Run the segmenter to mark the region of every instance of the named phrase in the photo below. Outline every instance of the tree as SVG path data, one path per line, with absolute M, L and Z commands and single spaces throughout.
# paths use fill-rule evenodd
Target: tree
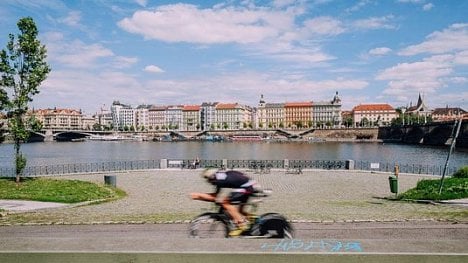
M 47 53 L 45 46 L 37 39 L 38 31 L 34 21 L 31 17 L 20 18 L 17 25 L 20 32 L 15 39 L 14 34 L 9 34 L 9 40 L 6 48 L 0 52 L 0 72 L 1 76 L 0 85 L 0 108 L 6 109 L 10 133 L 14 142 L 15 156 L 16 182 L 20 182 L 21 175 L 26 165 L 26 159 L 20 151 L 21 144 L 28 140 L 30 124 L 24 117 L 28 110 L 28 103 L 32 101 L 32 97 L 39 93 L 39 86 L 46 78 L 51 69 L 46 61 Z M 9 93 L 6 89 L 10 89 Z

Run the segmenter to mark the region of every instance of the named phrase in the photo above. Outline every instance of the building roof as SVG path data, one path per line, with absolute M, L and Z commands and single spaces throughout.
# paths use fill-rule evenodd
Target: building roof
M 287 102 L 283 105 L 286 107 L 310 107 L 312 106 L 312 102 Z
M 200 109 L 200 105 L 184 105 L 184 106 L 183 110 L 186 111 L 199 111 Z
M 149 110 L 150 111 L 163 111 L 167 109 L 167 106 L 154 106 L 154 105 L 150 107 Z
M 418 99 L 417 105 L 413 106 L 410 106 L 407 110 L 408 113 L 417 112 L 429 112 L 430 110 L 425 104 L 421 96 L 421 94 L 419 94 Z
M 361 104 L 359 105 L 354 107 L 352 111 L 394 111 L 394 109 L 391 105 L 387 104 Z
M 236 103 L 218 103 L 220 104 L 216 105 L 216 109 L 234 109 L 238 107 L 238 104 Z
M 266 103 L 265 106 L 265 108 L 284 108 L 284 103 Z
M 34 110 L 33 113 L 39 115 L 82 115 L 80 111 L 72 109 L 59 109 L 55 108 L 53 109 L 44 109 Z
M 462 115 L 468 112 L 458 107 L 454 108 L 444 107 L 446 108 L 437 108 L 431 113 L 434 115 L 458 115 L 458 114 Z

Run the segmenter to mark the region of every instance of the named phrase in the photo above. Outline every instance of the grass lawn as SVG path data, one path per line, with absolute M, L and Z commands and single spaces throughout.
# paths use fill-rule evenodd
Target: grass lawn
M 446 200 L 455 199 L 468 198 L 468 178 L 450 178 L 445 178 L 441 194 L 439 196 L 439 189 L 440 181 L 439 179 L 433 180 L 423 180 L 419 182 L 415 188 L 411 189 L 404 193 L 398 196 L 401 199 L 426 200 Z
M 42 178 L 23 179 L 21 183 L 17 184 L 14 180 L 14 178 L 0 178 L 0 199 L 14 199 L 51 202 L 68 203 L 76 203 L 88 201 L 105 200 L 111 200 L 120 198 L 126 195 L 124 191 L 115 188 L 84 181 L 74 180 L 62 180 Z

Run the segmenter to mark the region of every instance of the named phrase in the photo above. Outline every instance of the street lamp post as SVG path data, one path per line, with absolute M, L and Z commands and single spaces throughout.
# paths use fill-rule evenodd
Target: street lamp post
M 402 121 L 404 127 L 405 123 L 405 116 L 406 108 L 402 107 L 404 108 L 401 108 L 402 115 L 403 121 L 403 123 Z

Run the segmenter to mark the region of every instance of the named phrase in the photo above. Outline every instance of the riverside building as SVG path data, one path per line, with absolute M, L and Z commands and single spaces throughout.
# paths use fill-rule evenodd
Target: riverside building
M 35 118 L 42 123 L 43 129 L 68 130 L 80 130 L 84 129 L 83 124 L 83 116 L 81 111 L 70 109 L 59 109 L 56 108 L 52 109 L 44 109 L 34 110 L 30 113 L 35 116 Z M 85 124 L 88 125 L 88 123 Z
M 366 127 L 388 125 L 391 123 L 392 119 L 397 119 L 398 115 L 396 111 L 393 107 L 388 104 L 361 104 L 354 107 L 352 111 L 353 113 L 354 127 Z
M 111 111 L 113 119 L 114 129 L 117 130 L 123 130 L 136 127 L 136 122 L 135 109 L 134 109 L 129 105 L 122 104 L 118 101 L 114 101 L 111 107 Z

